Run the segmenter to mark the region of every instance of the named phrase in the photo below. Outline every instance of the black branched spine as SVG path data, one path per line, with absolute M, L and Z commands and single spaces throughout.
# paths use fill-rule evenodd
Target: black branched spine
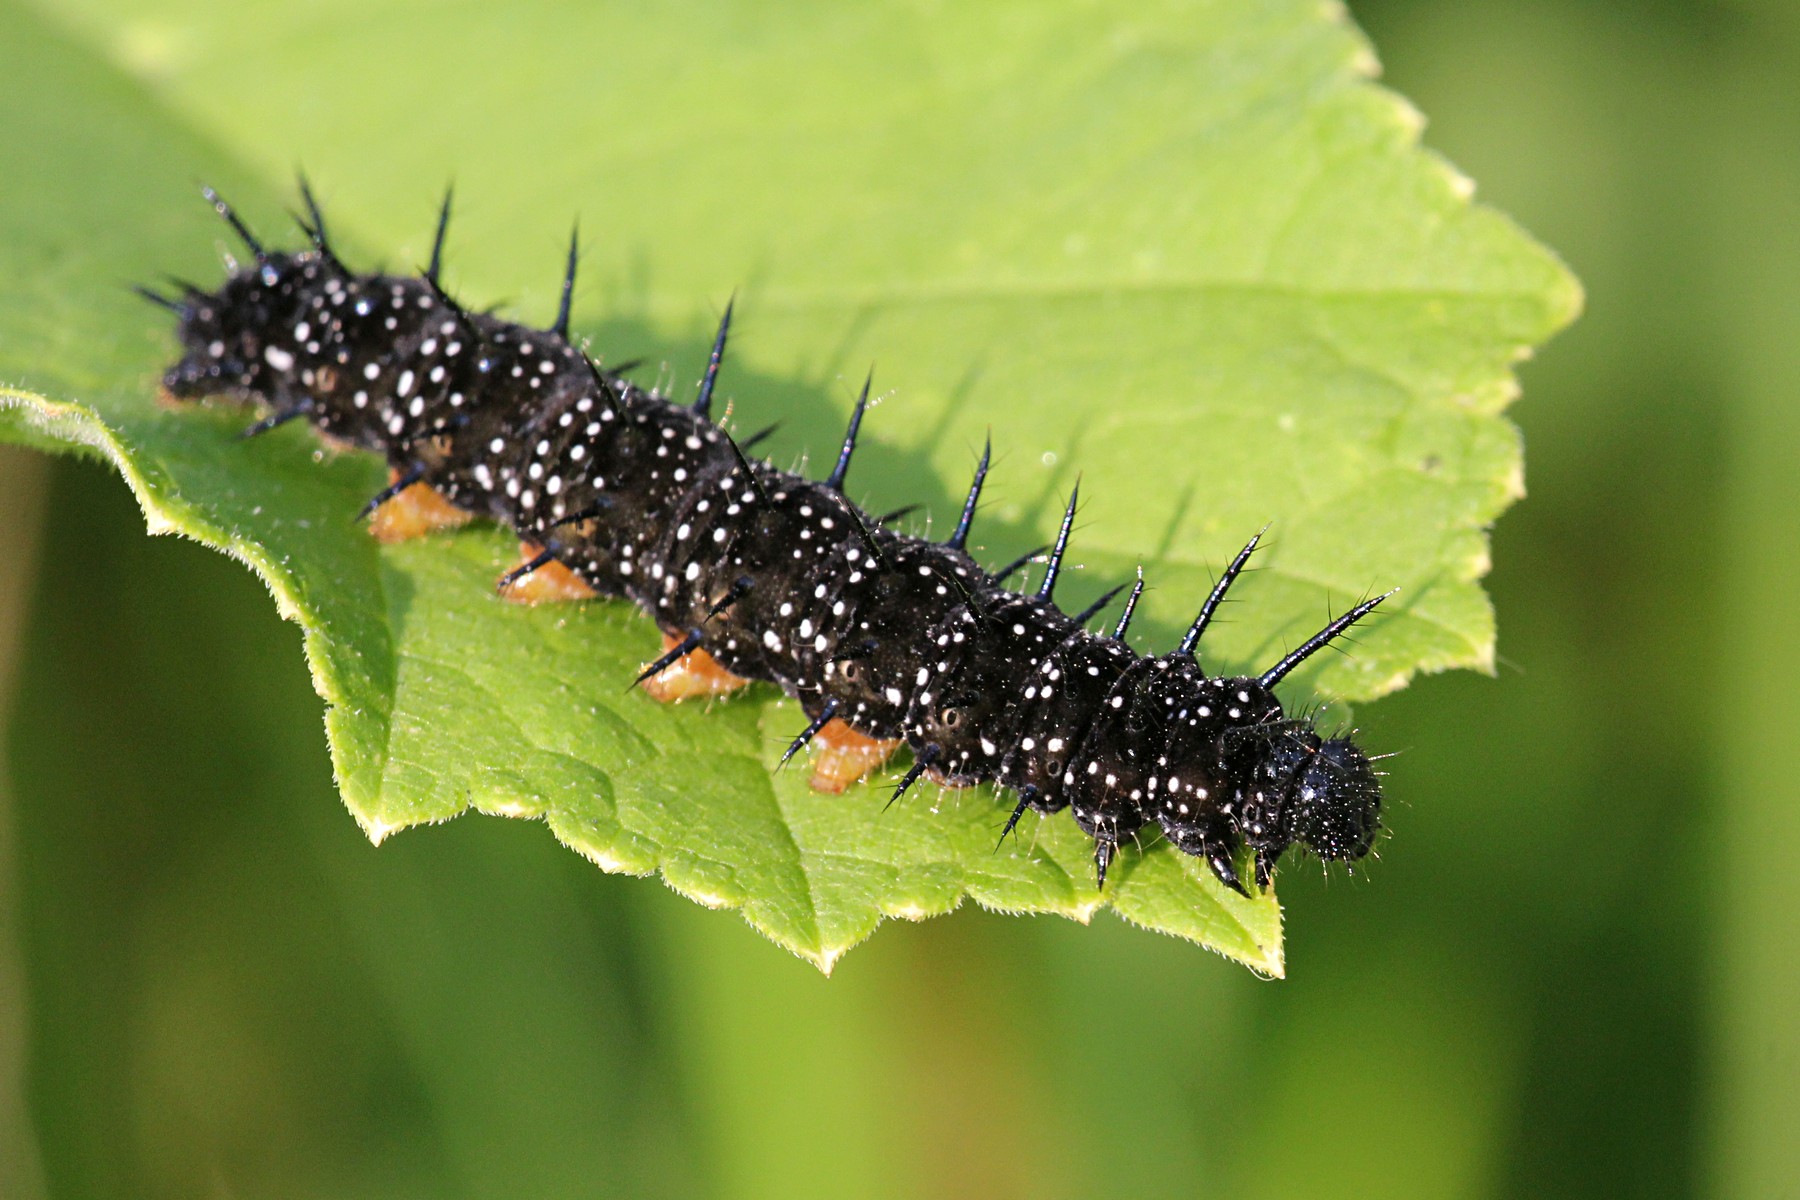
M 1052 592 L 1076 512 L 1073 494 L 1038 591 L 1014 593 L 965 550 L 990 458 L 985 451 L 954 534 L 943 544 L 896 532 L 860 511 L 842 491 L 869 394 L 866 384 L 830 478 L 812 482 L 753 458 L 712 418 L 711 406 L 732 312 L 727 306 L 695 404 L 677 405 L 595 365 L 567 336 L 577 245 L 571 241 L 557 319 L 543 332 L 460 307 L 438 283 L 450 198 L 446 195 L 428 268 L 418 278 L 353 273 L 336 258 L 311 191 L 303 188 L 311 250 L 269 251 L 215 192 L 205 194 L 253 255 L 216 291 L 146 296 L 177 314 L 184 355 L 163 381 L 178 400 L 222 393 L 251 398 L 268 410 L 247 434 L 302 416 L 330 438 L 385 455 L 400 486 L 423 481 L 458 507 L 503 524 L 543 551 L 524 571 L 559 561 L 598 593 L 626 597 L 650 613 L 675 644 L 656 671 L 702 649 L 736 676 L 776 683 L 804 705 L 810 724 L 787 752 L 794 755 L 834 718 L 872 739 L 904 739 L 914 758 L 894 796 L 925 774 L 954 785 L 991 781 L 1017 794 L 1006 833 L 1024 812 L 1068 809 L 1093 841 L 1100 884 L 1120 844 L 1152 826 L 1240 892 L 1245 855 L 1265 887 L 1282 852 L 1298 843 L 1325 859 L 1354 860 L 1367 853 L 1378 829 L 1380 788 L 1369 758 L 1349 738 L 1323 738 L 1308 719 L 1287 715 L 1272 689 L 1277 681 L 1386 598 L 1360 603 L 1260 676 L 1208 677 L 1194 654 L 1205 627 L 1258 543 L 1253 538 L 1227 570 L 1175 652 L 1142 658 L 1122 640 L 1141 577 L 1113 634 L 1093 634 L 1054 605 Z

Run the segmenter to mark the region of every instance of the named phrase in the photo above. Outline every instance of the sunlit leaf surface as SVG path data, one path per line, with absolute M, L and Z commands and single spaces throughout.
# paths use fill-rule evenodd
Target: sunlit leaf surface
M 496 530 L 474 530 L 382 551 L 350 519 L 383 477 L 374 460 L 324 454 L 302 428 L 235 445 L 242 414 L 159 410 L 153 384 L 171 349 L 166 320 L 120 287 L 164 272 L 215 280 L 224 233 L 192 193 L 195 179 L 214 181 L 271 237 L 284 225 L 291 165 L 304 162 L 353 256 L 399 269 L 423 261 L 437 192 L 454 175 L 460 191 L 450 281 L 463 297 L 545 323 L 553 306 L 559 244 L 578 213 L 588 248 L 576 327 L 606 359 L 643 357 L 678 391 L 692 386 L 714 316 L 735 288 L 742 315 L 723 386 L 740 429 L 783 422 L 771 445 L 782 463 L 830 448 L 869 361 L 884 392 L 853 483 L 873 511 L 921 501 L 942 525 L 990 428 L 1000 457 L 978 540 L 991 563 L 1043 541 L 1078 469 L 1085 500 L 1071 604 L 1147 569 L 1141 646 L 1166 648 L 1233 550 L 1272 520 L 1271 550 L 1204 651 L 1219 671 L 1262 665 L 1372 589 L 1403 588 L 1344 656 L 1322 656 L 1283 686 L 1291 701 L 1374 699 L 1419 671 L 1492 664 L 1485 528 L 1522 489 L 1521 446 L 1501 412 L 1514 392 L 1510 365 L 1574 315 L 1580 292 L 1562 267 L 1503 218 L 1470 202 L 1468 182 L 1416 145 L 1417 114 L 1370 82 L 1371 54 L 1338 13 L 1312 2 L 1148 7 L 1130 24 L 1079 6 L 665 6 L 630 12 L 551 4 L 513 15 L 502 39 L 485 11 L 262 3 L 219 24 L 200 6 L 89 3 L 72 19 L 100 62 L 17 14 L 0 18 L 49 50 L 13 61 L 0 162 L 0 412 L 0 437 L 102 455 L 126 477 L 155 532 L 180 532 L 245 560 L 302 628 L 345 802 L 372 837 L 475 810 L 545 819 L 557 837 L 608 870 L 652 872 L 704 904 L 736 908 L 772 939 L 826 968 L 886 916 L 926 917 L 962 902 L 1086 918 L 1100 904 L 1278 975 L 1284 966 L 1275 897 L 1242 900 L 1164 844 L 1128 848 L 1104 897 L 1093 890 L 1089 845 L 1066 815 L 1028 821 L 996 852 L 1003 803 L 987 791 L 914 795 L 885 813 L 879 786 L 823 797 L 771 764 L 802 718 L 770 690 L 715 705 L 662 708 L 624 687 L 657 646 L 653 625 L 621 603 L 520 611 L 491 592 L 515 548 Z

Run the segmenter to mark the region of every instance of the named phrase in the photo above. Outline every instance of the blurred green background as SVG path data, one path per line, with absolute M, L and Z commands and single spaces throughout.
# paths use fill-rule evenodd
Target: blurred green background
M 1436 677 L 1358 713 L 1370 745 L 1393 748 L 1391 838 L 1368 876 L 1287 878 L 1290 979 L 1269 984 L 1190 946 L 1100 919 L 1093 928 L 964 912 L 918 926 L 891 924 L 826 981 L 743 926 L 639 881 L 604 876 L 528 824 L 470 818 L 371 848 L 337 802 L 297 633 L 243 568 L 191 544 L 148 538 L 123 485 L 97 466 L 0 456 L 0 711 L 8 725 L 0 805 L 0 1196 L 1097 1196 L 1800 1195 L 1800 881 L 1788 861 L 1800 824 L 1791 749 L 1800 712 L 1800 470 L 1800 7 L 1776 1 L 1355 3 L 1395 86 L 1431 117 L 1427 140 L 1571 263 L 1589 290 L 1588 315 L 1523 371 L 1530 495 L 1495 531 L 1492 588 L 1501 619 L 1500 678 Z

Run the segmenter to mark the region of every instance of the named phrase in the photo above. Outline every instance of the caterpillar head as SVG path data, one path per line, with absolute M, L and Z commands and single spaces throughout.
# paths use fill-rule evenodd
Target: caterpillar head
M 1294 723 L 1269 737 L 1246 794 L 1240 824 L 1246 840 L 1256 849 L 1258 881 L 1266 885 L 1277 859 L 1289 845 L 1300 843 L 1325 860 L 1355 861 L 1368 854 L 1379 828 L 1380 784 L 1368 756 L 1347 738 L 1323 739 L 1306 724 Z

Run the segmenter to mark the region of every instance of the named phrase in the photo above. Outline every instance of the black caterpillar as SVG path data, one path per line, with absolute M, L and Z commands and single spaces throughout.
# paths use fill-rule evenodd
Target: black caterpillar
M 1225 885 L 1247 894 L 1237 863 L 1247 845 L 1260 888 L 1291 844 L 1336 861 L 1362 858 L 1378 831 L 1380 788 L 1369 758 L 1347 738 L 1322 738 L 1308 719 L 1287 716 L 1272 690 L 1276 682 L 1383 601 L 1382 595 L 1356 605 L 1258 677 L 1209 678 L 1195 659 L 1195 645 L 1262 535 L 1237 554 L 1173 653 L 1140 658 L 1123 640 L 1143 584 L 1141 573 L 1110 636 L 1091 635 L 1083 625 L 1122 589 L 1072 617 L 1051 602 L 1076 508 L 1072 495 L 1037 591 L 1015 594 L 1001 582 L 1032 557 L 990 574 L 964 549 L 990 462 L 985 451 L 953 534 L 940 544 L 892 531 L 847 500 L 843 489 L 869 393 L 865 385 L 830 477 L 816 483 L 753 459 L 709 413 L 732 312 L 728 305 L 695 403 L 681 407 L 599 366 L 568 337 L 576 249 L 572 243 L 556 322 L 543 332 L 464 309 L 438 285 L 450 200 L 446 195 L 428 267 L 417 277 L 355 274 L 333 253 L 318 205 L 302 180 L 308 252 L 268 251 L 211 188 L 204 194 L 254 255 L 215 292 L 177 281 L 179 297 L 138 289 L 177 316 L 184 357 L 164 375 L 165 391 L 178 401 L 228 393 L 268 407 L 247 436 L 302 417 L 331 439 L 386 455 L 394 479 L 365 512 L 425 483 L 457 510 L 509 525 L 537 553 L 501 584 L 561 564 L 593 592 L 627 597 L 655 616 L 669 647 L 638 682 L 711 662 L 713 692 L 750 680 L 773 681 L 801 702 L 810 721 L 782 761 L 815 740 L 851 760 L 850 779 L 874 768 L 902 739 L 914 755 L 894 799 L 926 773 L 951 786 L 992 780 L 1018 795 L 1001 840 L 1026 812 L 1065 809 L 1092 838 L 1100 886 L 1119 844 L 1153 822 L 1181 852 L 1202 857 Z

